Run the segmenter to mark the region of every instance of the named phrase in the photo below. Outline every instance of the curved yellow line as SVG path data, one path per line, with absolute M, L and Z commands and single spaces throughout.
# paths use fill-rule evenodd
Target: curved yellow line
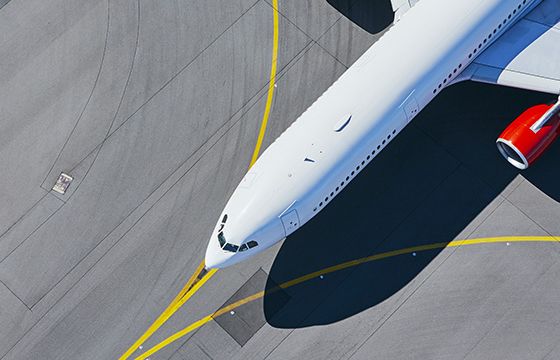
M 277 68 L 278 48 L 279 29 L 278 22 L 279 24 L 278 13 L 278 0 L 272 0 L 273 12 L 273 37 L 272 60 L 268 90 L 268 93 L 264 112 L 257 140 L 250 163 L 249 168 L 253 166 L 257 159 L 261 148 L 265 133 L 274 95 Z
M 523 242 L 527 243 L 538 242 L 560 242 L 560 237 L 550 236 L 505 236 L 503 237 L 493 237 L 463 240 L 457 240 L 447 243 L 443 242 L 404 248 L 397 250 L 385 252 L 349 261 L 314 272 L 280 284 L 277 289 L 271 289 L 271 291 L 288 288 L 320 276 L 374 261 L 411 253 L 430 250 L 481 244 Z M 265 294 L 264 290 L 259 292 L 220 309 L 215 312 L 204 317 L 162 341 L 139 356 L 134 360 L 144 360 L 158 351 L 209 322 L 214 318 L 224 314 L 247 303 L 262 298 Z
M 216 269 L 211 270 L 197 283 L 193 286 L 194 282 L 202 271 L 205 263 L 201 263 L 191 278 L 175 298 L 164 311 L 146 331 L 118 360 L 126 360 L 155 332 L 189 299 L 197 292 L 200 287 L 214 275 Z M 261 123 L 256 145 L 250 163 L 249 168 L 253 166 L 259 155 L 266 129 L 274 95 L 277 67 L 278 49 L 279 29 L 278 0 L 272 0 L 273 14 L 273 41 L 271 67 L 267 98 L 265 109 Z M 202 326 L 206 318 L 204 318 L 191 325 L 192 329 Z M 188 327 L 182 331 L 188 330 L 185 334 L 191 331 Z M 174 335 L 180 337 L 181 332 Z M 144 354 L 137 358 L 142 358 Z

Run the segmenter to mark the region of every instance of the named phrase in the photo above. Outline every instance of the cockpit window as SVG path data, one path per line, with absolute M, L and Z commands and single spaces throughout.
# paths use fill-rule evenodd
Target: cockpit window
M 227 242 L 223 233 L 224 232 L 220 232 L 218 235 L 218 240 L 221 248 L 226 251 L 233 252 L 237 252 L 240 246 L 232 244 L 228 243 Z
M 221 248 L 226 251 L 231 252 L 242 252 L 252 248 L 258 246 L 258 243 L 255 241 L 250 241 L 247 243 L 240 246 L 229 243 L 226 240 L 223 232 L 219 232 L 218 236 L 218 240 Z
M 227 214 L 224 214 L 222 221 L 223 224 L 225 224 L 227 220 L 228 217 Z
M 221 248 L 223 248 L 226 243 L 226 240 L 223 234 L 223 232 L 220 232 L 218 235 L 218 240 Z
M 252 248 L 258 246 L 258 243 L 255 241 L 250 241 L 247 243 L 248 247 L 248 248 Z
M 237 252 L 237 251 L 239 248 L 239 246 L 232 244 L 228 243 L 227 242 L 223 248 L 223 250 L 225 250 L 231 252 Z

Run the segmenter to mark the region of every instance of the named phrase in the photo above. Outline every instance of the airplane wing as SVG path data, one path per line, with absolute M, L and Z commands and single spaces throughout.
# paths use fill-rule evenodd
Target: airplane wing
M 395 22 L 399 20 L 402 15 L 411 8 L 414 4 L 418 2 L 420 0 L 391 0 L 392 7 L 395 14 Z
M 478 57 L 464 72 L 466 78 L 476 81 L 532 90 L 556 94 L 560 94 L 560 0 L 545 0 L 506 32 Z

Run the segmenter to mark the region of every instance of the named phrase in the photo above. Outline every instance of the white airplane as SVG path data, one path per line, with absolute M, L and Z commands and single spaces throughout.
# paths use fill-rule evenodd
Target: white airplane
M 205 258 L 206 268 L 222 268 L 239 262 L 261 252 L 290 235 L 322 210 L 386 145 L 432 100 L 447 86 L 463 80 L 472 80 L 550 93 L 560 95 L 560 0 L 392 0 L 396 23 L 273 143 L 264 152 L 242 180 L 229 200 L 210 239 Z M 497 141 L 498 150 L 514 166 L 524 169 L 536 160 L 558 135 L 560 122 L 560 97 L 556 105 L 538 105 L 524 112 L 504 131 Z

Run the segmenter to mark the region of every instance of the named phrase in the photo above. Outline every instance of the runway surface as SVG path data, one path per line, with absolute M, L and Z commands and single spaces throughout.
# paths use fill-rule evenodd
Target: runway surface
M 262 151 L 278 136 L 373 43 L 393 21 L 389 3 L 372 5 L 366 0 L 278 0 L 277 10 L 273 0 L 135 0 L 0 0 L 0 169 L 0 360 L 49 359 L 120 359 L 173 300 L 203 259 L 208 238 L 225 203 L 248 168 L 262 133 Z M 501 130 L 527 107 L 553 99 L 550 95 L 464 82 L 448 88 L 403 131 L 324 211 L 283 243 L 245 263 L 215 273 L 161 327 L 127 358 L 134 359 L 161 343 L 162 347 L 148 358 L 180 360 L 203 359 L 557 359 L 560 355 L 559 266 L 560 204 L 559 172 L 560 144 L 556 144 L 530 169 L 520 174 L 500 157 L 494 143 Z M 61 171 L 75 178 L 64 195 L 50 191 Z M 175 342 L 165 340 L 187 328 Z

